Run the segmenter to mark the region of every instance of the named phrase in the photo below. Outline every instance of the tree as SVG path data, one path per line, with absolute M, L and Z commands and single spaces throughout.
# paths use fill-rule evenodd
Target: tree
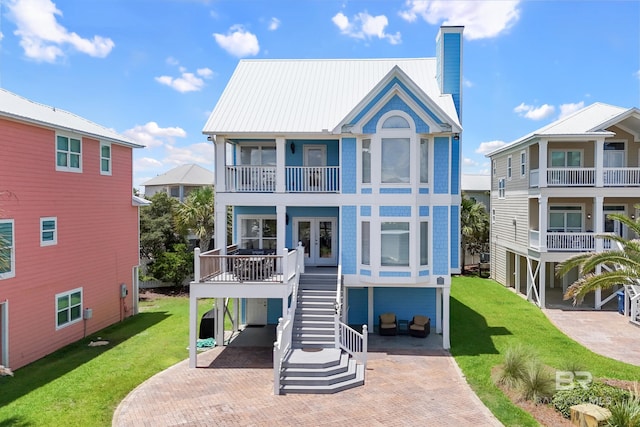
M 186 243 L 185 236 L 180 233 L 174 226 L 174 217 L 178 202 L 163 192 L 160 192 L 151 197 L 152 204 L 149 206 L 145 206 L 140 209 L 140 243 L 141 257 L 153 260 L 157 258 L 163 253 L 171 250 L 175 244 Z
M 606 289 L 623 284 L 640 284 L 640 239 L 627 240 L 617 235 L 597 235 L 597 239 L 608 239 L 615 243 L 611 250 L 595 253 L 595 252 L 576 255 L 559 264 L 556 269 L 559 276 L 565 275 L 572 269 L 577 267 L 583 275 L 568 288 L 564 296 L 564 300 L 573 299 L 574 304 L 580 304 L 588 293 L 599 288 Z M 622 214 L 610 214 L 607 218 L 616 220 L 624 225 L 637 236 L 640 235 L 640 218 L 634 220 Z M 596 268 L 600 265 L 605 267 L 601 273 L 596 273 Z
M 184 202 L 177 207 L 175 217 L 177 228 L 181 233 L 186 234 L 191 231 L 198 238 L 200 250 L 203 252 L 208 250 L 214 231 L 214 193 L 212 187 L 203 187 L 191 191 Z
M 147 275 L 157 280 L 164 282 L 169 282 L 176 286 L 180 286 L 186 278 L 192 274 L 193 270 L 193 252 L 188 249 L 186 244 L 174 244 L 171 251 L 161 253 L 152 263 L 147 266 Z
M 485 251 L 486 253 L 489 239 L 489 218 L 484 205 L 463 195 L 461 205 L 461 237 L 462 264 L 461 269 L 464 275 L 465 255 L 467 250 L 473 255 L 478 254 Z

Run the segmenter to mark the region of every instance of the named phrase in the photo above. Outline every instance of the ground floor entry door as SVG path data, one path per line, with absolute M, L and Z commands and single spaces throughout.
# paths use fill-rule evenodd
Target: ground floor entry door
M 248 298 L 246 305 L 246 325 L 267 325 L 267 299 L 263 298 Z
M 333 266 L 337 265 L 337 222 L 336 218 L 296 218 L 294 221 L 294 241 L 297 242 L 301 241 L 305 249 L 305 266 Z

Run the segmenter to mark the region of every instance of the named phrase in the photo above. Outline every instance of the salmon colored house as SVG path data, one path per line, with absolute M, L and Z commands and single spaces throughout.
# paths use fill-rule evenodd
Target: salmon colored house
M 137 310 L 137 270 L 139 263 L 138 207 L 147 202 L 132 195 L 132 150 L 141 146 L 109 129 L 62 110 L 36 103 L 0 88 L 0 364 L 17 369 L 85 336 L 134 314 Z

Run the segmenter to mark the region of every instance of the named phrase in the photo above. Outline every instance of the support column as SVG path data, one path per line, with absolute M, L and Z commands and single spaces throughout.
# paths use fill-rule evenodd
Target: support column
M 194 294 L 190 295 L 189 312 L 189 368 L 197 368 L 197 332 L 198 328 L 197 303 L 197 299 Z
M 232 313 L 233 319 L 233 331 L 231 332 L 235 332 L 239 331 L 239 307 L 240 299 L 236 298 L 235 297 L 232 301 L 233 305 L 233 309 Z
M 215 243 L 214 247 L 220 249 L 220 255 L 226 255 L 227 251 L 227 223 L 226 219 L 227 215 L 227 205 L 220 204 L 215 200 L 215 216 L 214 221 L 215 225 L 214 227 L 215 231 L 214 236 Z M 223 262 L 223 269 L 226 265 Z
M 595 173 L 595 187 L 603 187 L 604 183 L 604 138 L 599 138 L 595 140 L 594 149 Z
M 215 164 L 215 186 L 216 192 L 227 192 L 227 185 L 225 177 L 226 173 L 226 142 L 225 138 L 221 137 L 216 137 L 214 142 Z
M 539 204 L 539 210 L 538 214 L 539 224 L 539 252 L 547 252 L 547 232 L 548 226 L 547 222 L 548 214 L 547 216 L 548 208 L 548 196 L 540 196 L 538 200 Z
M 517 254 L 515 256 L 515 265 L 514 278 L 515 282 L 514 285 L 516 293 L 520 293 L 521 283 L 520 284 L 521 276 L 520 278 L 521 260 L 521 256 Z
M 286 140 L 282 137 L 277 137 L 276 140 L 276 185 L 275 189 L 276 193 L 286 193 Z
M 596 235 L 604 233 L 604 211 L 603 204 L 604 196 L 596 196 L 593 200 L 593 211 L 592 215 L 593 221 L 593 230 Z M 603 252 L 603 239 L 595 238 L 595 252 Z
M 548 141 L 545 139 L 540 139 L 539 142 L 539 188 L 547 187 L 547 168 L 548 148 L 547 150 Z
M 216 346 L 224 346 L 224 298 L 215 298 L 215 336 Z
M 276 205 L 277 225 L 277 244 L 276 248 L 279 253 L 285 247 L 286 227 L 286 206 L 280 205 Z M 295 246 L 293 243 L 291 246 Z
M 372 287 L 368 287 L 368 305 L 367 303 L 368 311 L 368 327 L 369 331 L 373 332 L 374 330 L 374 288 Z
M 541 308 L 545 308 L 546 306 L 545 298 L 546 278 L 546 268 L 547 262 L 540 260 L 540 269 L 538 274 L 539 286 L 539 299 L 540 299 L 539 303 Z
M 443 289 L 443 299 L 442 303 L 443 307 L 443 331 L 442 329 L 443 347 L 445 349 L 450 349 L 450 284 L 447 284 Z
M 436 322 L 436 333 L 442 333 L 442 297 L 443 295 L 442 288 L 436 288 Z

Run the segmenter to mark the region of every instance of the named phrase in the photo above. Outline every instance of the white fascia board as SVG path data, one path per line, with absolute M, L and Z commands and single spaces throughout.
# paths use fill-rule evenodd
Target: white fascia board
M 601 131 L 597 132 L 589 132 L 574 134 L 535 134 L 526 136 L 525 138 L 508 144 L 484 155 L 485 157 L 490 158 L 501 153 L 516 149 L 521 149 L 533 144 L 539 139 L 542 139 L 558 141 L 571 141 L 582 142 L 586 138 L 598 138 L 615 136 L 615 133 L 607 131 Z

